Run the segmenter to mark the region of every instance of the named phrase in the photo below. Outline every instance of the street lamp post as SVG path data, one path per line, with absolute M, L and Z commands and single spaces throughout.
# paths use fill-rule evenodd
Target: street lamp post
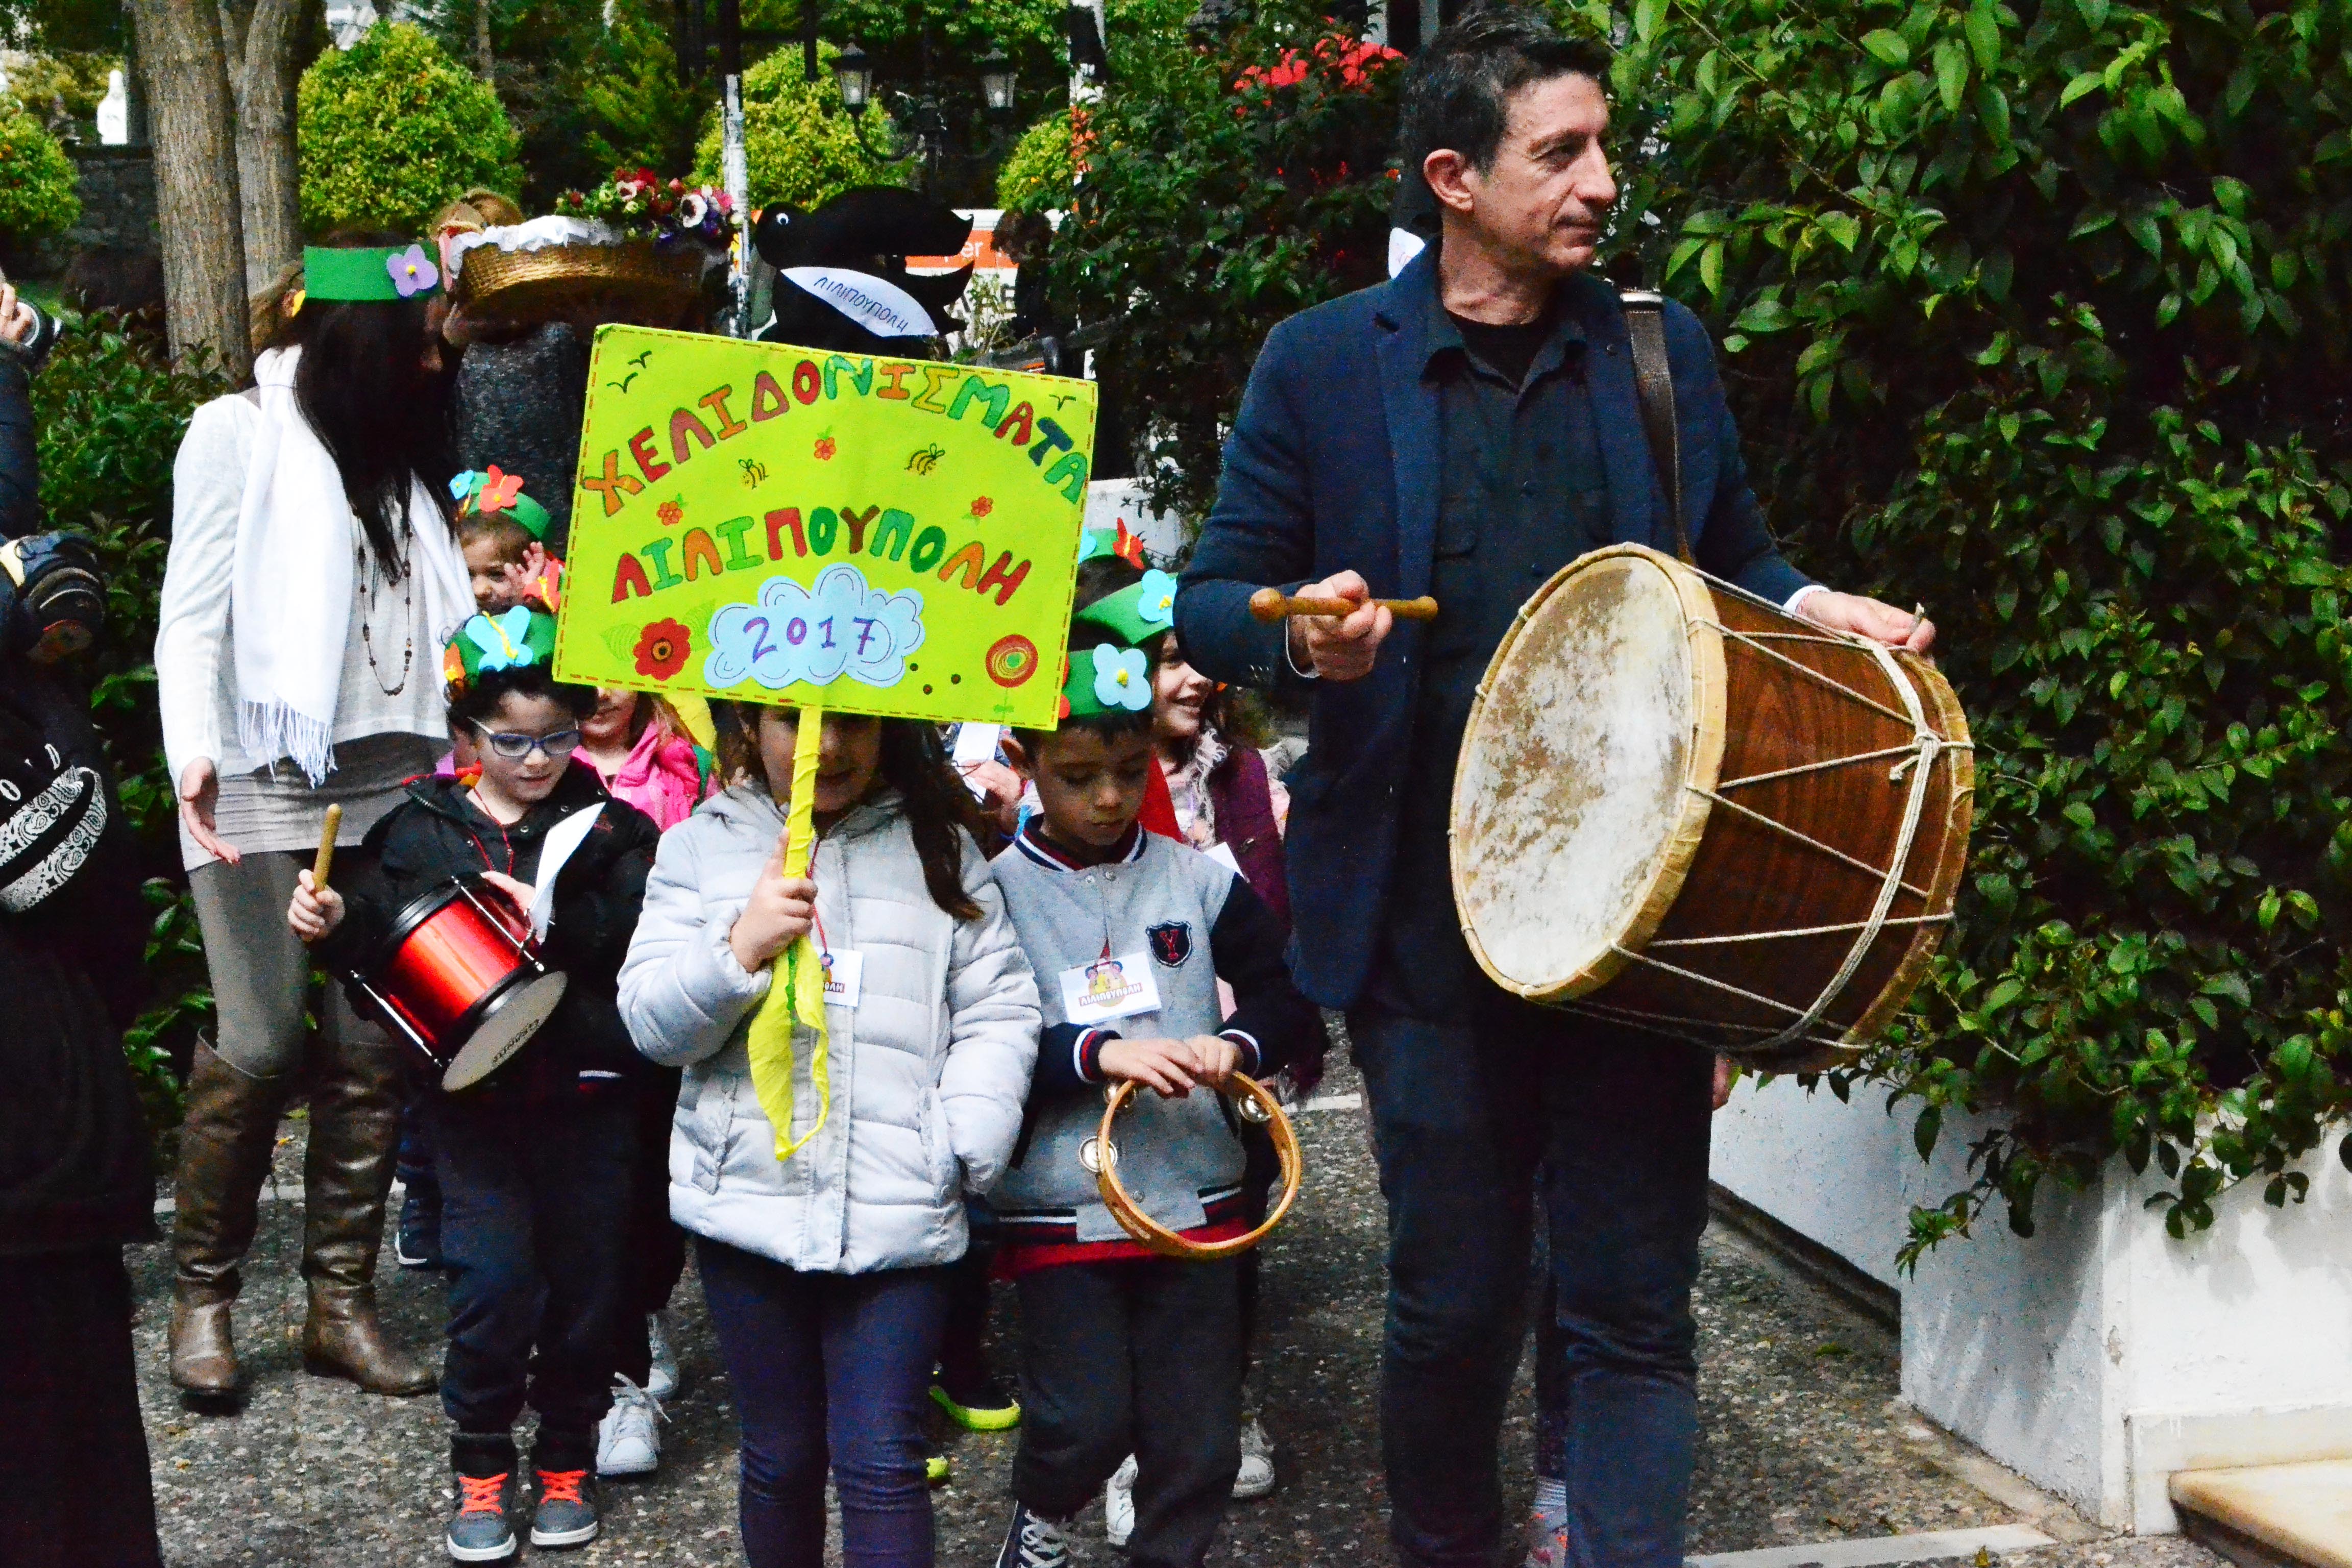
M 950 137 L 947 116 L 936 91 L 893 89 L 902 110 L 898 117 L 914 134 L 915 145 L 908 152 L 886 160 L 894 163 L 918 160 L 929 175 L 923 184 L 935 184 L 938 165 L 950 151 Z M 836 85 L 857 142 L 871 156 L 887 157 L 869 142 L 863 128 L 865 113 L 875 99 L 876 74 L 871 58 L 854 40 L 833 60 Z M 980 82 L 988 127 L 987 139 L 992 146 L 1013 110 L 1018 79 L 1013 61 L 999 48 L 994 47 L 972 63 Z M 919 89 L 929 87 L 927 79 L 918 84 Z

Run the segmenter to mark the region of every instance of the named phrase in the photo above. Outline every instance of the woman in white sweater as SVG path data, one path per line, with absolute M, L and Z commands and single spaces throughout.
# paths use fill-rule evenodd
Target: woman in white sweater
M 1041 1017 L 1034 977 L 986 863 L 969 833 L 973 805 L 929 725 L 845 716 L 825 718 L 813 802 L 819 839 L 809 879 L 784 879 L 779 860 L 797 725 L 793 710 L 715 703 L 724 771 L 736 782 L 663 837 L 618 990 L 624 1017 L 641 1053 L 684 1070 L 669 1152 L 671 1215 L 697 1237 L 701 1277 L 742 1426 L 740 1527 L 751 1568 L 816 1563 L 824 1552 L 828 1468 L 841 1500 L 843 1562 L 850 1568 L 929 1568 L 935 1552 L 924 1455 L 926 1395 L 948 1301 L 948 1267 L 967 1249 L 965 1192 L 982 1193 L 1002 1175 L 1019 1136 Z M 780 955 L 806 933 L 824 954 L 827 1038 L 791 1026 L 780 1059 L 754 1035 Z
M 217 1035 L 194 1051 L 177 1173 L 171 1376 L 193 1394 L 227 1396 L 240 1384 L 229 1320 L 280 1112 L 308 1049 L 311 1118 L 305 1173 L 306 1367 L 384 1394 L 420 1394 L 435 1383 L 433 1370 L 386 1342 L 377 1321 L 372 1283 L 396 1140 L 400 1080 L 392 1042 L 329 986 L 315 1045 L 306 1045 L 309 958 L 281 917 L 331 803 L 344 807 L 339 842 L 353 847 L 398 798 L 401 781 L 430 770 L 446 732 L 437 649 L 473 606 L 465 567 L 439 496 L 450 472 L 444 378 L 431 316 L 438 276 L 427 252 L 391 235 L 349 234 L 306 250 L 302 275 L 257 306 L 257 385 L 197 410 L 175 460 L 173 521 L 155 655 L 165 752 L 181 799 L 181 839 L 216 998 Z

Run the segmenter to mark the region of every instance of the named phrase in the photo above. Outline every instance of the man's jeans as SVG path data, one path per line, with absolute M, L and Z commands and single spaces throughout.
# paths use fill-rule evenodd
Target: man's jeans
M 1706 1218 L 1711 1058 L 1698 1048 L 1617 1031 L 1512 999 L 1481 982 L 1479 1000 L 1443 1024 L 1366 1004 L 1348 1018 L 1369 1093 L 1381 1181 L 1390 1215 L 1390 1276 L 1381 1414 L 1394 1543 L 1411 1568 L 1493 1568 L 1504 1528 L 1497 1457 L 1499 1429 L 1524 1338 L 1534 1190 L 1540 1166 L 1570 1408 L 1566 1473 L 1572 1559 L 1581 1568 L 1678 1568 L 1696 1436 L 1695 1327 L 1688 1307 Z

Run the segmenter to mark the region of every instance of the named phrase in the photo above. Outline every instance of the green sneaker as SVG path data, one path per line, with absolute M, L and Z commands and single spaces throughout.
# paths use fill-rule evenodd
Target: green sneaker
M 1019 1403 L 992 1379 L 986 1379 L 968 1388 L 950 1389 L 944 1372 L 929 1389 L 930 1396 L 958 1426 L 973 1432 L 1003 1431 L 1018 1426 L 1022 1417 Z

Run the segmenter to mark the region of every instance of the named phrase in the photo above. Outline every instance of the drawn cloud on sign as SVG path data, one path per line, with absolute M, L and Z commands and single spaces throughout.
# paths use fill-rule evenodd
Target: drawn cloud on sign
M 924 637 L 922 595 L 910 588 L 888 595 L 869 587 L 857 566 L 839 563 L 822 571 L 810 589 L 780 575 L 764 582 L 756 604 L 721 606 L 710 619 L 703 679 L 713 688 L 730 688 L 748 679 L 771 690 L 799 682 L 825 687 L 845 675 L 869 686 L 894 687 L 905 675 L 907 656 L 921 647 Z

